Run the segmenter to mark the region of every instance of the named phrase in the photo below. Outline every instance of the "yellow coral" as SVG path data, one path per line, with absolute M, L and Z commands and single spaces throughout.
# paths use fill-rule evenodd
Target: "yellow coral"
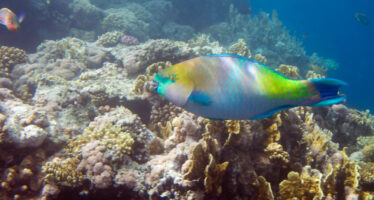
M 374 144 L 369 144 L 371 145 L 365 145 L 363 149 L 361 150 L 363 158 L 364 161 L 369 162 L 374 162 Z
M 27 55 L 25 51 L 24 50 L 13 47 L 1 46 L 0 49 L 0 75 L 3 74 L 6 76 L 9 76 L 9 74 L 12 70 L 13 68 L 16 64 L 25 63 L 27 60 Z
M 307 133 L 303 134 L 303 140 L 306 144 L 309 149 L 308 154 L 308 162 L 310 163 L 314 161 L 316 158 L 318 162 L 326 153 L 329 147 L 332 145 L 331 140 L 332 135 L 331 131 L 325 129 L 321 129 L 320 127 L 316 125 L 312 125 L 311 129 Z
M 316 79 L 322 78 L 326 77 L 313 71 L 309 70 L 306 75 L 306 78 L 309 79 Z
M 229 49 L 229 53 L 234 54 L 240 55 L 242 56 L 251 57 L 251 53 L 247 46 L 247 45 L 244 39 L 239 39 L 235 44 L 231 45 Z
M 267 61 L 266 57 L 260 54 L 256 54 L 254 58 L 256 60 L 264 64 L 268 63 L 267 62 Z
M 146 82 L 147 80 L 148 82 L 148 80 L 147 76 L 143 75 L 139 75 L 136 79 L 135 82 L 132 92 L 136 94 L 136 95 L 140 95 L 144 93 L 144 86 Z
M 322 175 L 317 169 L 313 169 L 309 166 L 305 166 L 303 169 L 301 175 L 297 172 L 292 171 L 288 173 L 287 180 L 282 181 L 279 186 L 280 187 L 279 194 L 280 199 L 311 199 L 316 200 L 321 199 L 324 197 L 321 186 L 321 181 Z
M 281 145 L 278 143 L 271 143 L 265 148 L 265 152 L 270 156 L 268 157 L 272 160 L 279 160 L 283 162 L 284 163 L 288 163 L 289 161 L 289 156 L 288 152 L 284 151 L 282 145 Z
M 359 163 L 360 169 L 359 167 L 359 172 L 361 176 L 361 178 L 360 183 L 368 185 L 373 185 L 374 183 L 374 162 L 361 162 Z
M 85 177 L 82 173 L 81 171 L 76 170 L 78 165 L 80 161 L 79 159 L 74 157 L 75 158 L 60 159 L 62 158 L 55 158 L 51 161 L 46 162 L 44 166 L 42 167 L 42 171 L 45 175 L 43 179 L 44 184 L 54 184 L 64 186 L 80 186 Z
M 86 141 L 87 138 L 89 141 L 98 140 L 103 144 L 106 148 L 114 150 L 121 153 L 121 155 L 126 154 L 131 154 L 132 150 L 132 146 L 134 143 L 134 139 L 132 138 L 130 133 L 124 132 L 122 130 L 120 126 L 116 125 L 112 125 L 108 123 L 105 123 L 103 127 L 90 126 L 84 130 L 83 138 L 84 136 Z M 82 144 L 79 145 L 82 146 Z
M 280 113 L 278 113 L 271 118 L 272 122 L 270 126 L 268 126 L 265 130 L 265 135 L 264 139 L 263 144 L 265 147 L 272 143 L 278 142 L 279 141 L 281 136 L 278 127 L 280 127 L 282 123 L 282 121 L 280 117 Z
M 202 142 L 197 144 L 193 149 L 191 158 L 192 162 L 192 164 L 188 170 L 186 174 L 184 174 L 184 178 L 189 180 L 193 180 L 200 179 L 203 177 L 205 168 L 208 164 L 210 160 L 209 157 L 210 154 L 214 155 L 217 153 L 218 149 L 218 143 L 216 139 L 212 139 L 211 137 L 206 137 Z
M 292 78 L 299 79 L 301 78 L 299 74 L 299 70 L 296 66 L 288 65 L 281 64 L 276 70 L 285 75 Z
M 172 124 L 168 121 L 165 126 L 162 126 L 162 125 L 159 121 L 158 125 L 160 129 L 160 133 L 163 139 L 165 140 L 169 138 L 171 135 L 172 137 L 173 132 L 172 128 Z
M 214 193 L 217 197 L 218 195 L 219 197 L 222 192 L 222 188 L 221 184 L 226 170 L 229 163 L 227 161 L 220 164 L 216 164 L 216 162 L 212 154 L 209 154 L 209 162 L 204 171 L 205 177 L 204 181 L 205 191 L 208 193 Z
M 257 190 L 257 195 L 255 198 L 255 199 L 262 200 L 273 200 L 274 198 L 274 196 L 271 188 L 271 184 L 268 182 L 266 180 L 263 176 L 259 176 L 256 181 L 253 185 Z
M 240 132 L 240 121 L 236 120 L 226 120 L 225 124 L 228 132 L 230 134 L 239 134 Z

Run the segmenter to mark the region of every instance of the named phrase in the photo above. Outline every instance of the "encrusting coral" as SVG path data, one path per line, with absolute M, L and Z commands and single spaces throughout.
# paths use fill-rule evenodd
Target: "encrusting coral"
M 114 32 L 108 32 L 98 37 L 96 43 L 105 47 L 109 47 L 114 46 L 120 43 L 121 39 L 124 34 L 120 32 L 116 31 L 112 31 Z

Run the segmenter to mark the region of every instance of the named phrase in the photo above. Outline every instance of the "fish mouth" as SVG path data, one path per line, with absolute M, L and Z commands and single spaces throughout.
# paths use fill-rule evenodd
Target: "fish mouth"
M 155 79 L 154 78 L 151 84 L 151 88 L 152 88 L 154 92 L 158 92 L 157 91 L 159 84 L 159 82 Z

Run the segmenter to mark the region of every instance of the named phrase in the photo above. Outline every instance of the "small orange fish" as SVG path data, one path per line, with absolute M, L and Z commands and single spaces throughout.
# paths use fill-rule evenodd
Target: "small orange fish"
M 2 24 L 7 27 L 7 29 L 14 32 L 18 31 L 20 27 L 20 22 L 21 24 L 24 19 L 24 14 L 22 13 L 21 12 L 18 18 L 17 17 L 12 11 L 7 8 L 3 8 L 1 9 L 0 10 L 0 24 Z

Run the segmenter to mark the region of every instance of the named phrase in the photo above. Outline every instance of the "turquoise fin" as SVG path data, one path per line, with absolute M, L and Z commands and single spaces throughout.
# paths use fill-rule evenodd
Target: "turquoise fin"
M 331 99 L 324 100 L 312 105 L 309 106 L 313 107 L 327 106 L 340 103 L 344 101 L 345 99 L 345 97 L 341 96 L 336 97 Z
M 198 103 L 202 105 L 206 106 L 211 104 L 211 99 L 208 94 L 204 93 L 206 92 L 198 91 L 194 90 L 189 97 L 189 99 L 190 101 Z
M 320 98 L 320 100 L 317 104 L 309 105 L 315 107 L 322 106 L 326 106 L 335 104 L 343 102 L 345 99 L 345 97 L 338 94 L 339 88 L 343 86 L 347 86 L 347 83 L 344 82 L 336 79 L 327 78 L 323 79 L 310 79 L 310 80 L 313 84 L 314 87 L 318 90 Z
M 282 110 L 290 109 L 291 108 L 295 107 L 297 106 L 284 105 L 286 106 L 282 106 L 271 110 L 257 116 L 250 118 L 248 119 L 252 120 L 261 119 L 269 117 Z

